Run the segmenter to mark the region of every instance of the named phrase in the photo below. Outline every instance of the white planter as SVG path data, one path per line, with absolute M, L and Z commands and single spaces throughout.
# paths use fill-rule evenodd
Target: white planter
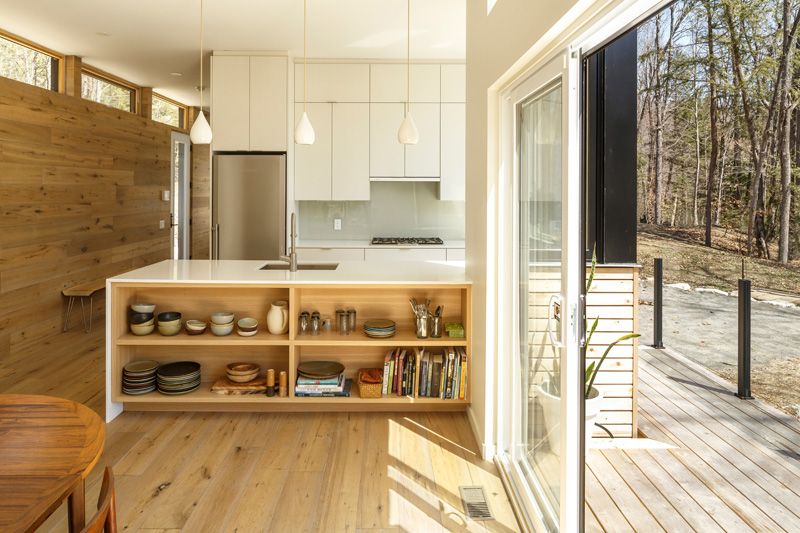
M 601 410 L 602 406 L 603 395 L 602 392 L 594 387 L 592 387 L 588 396 L 585 401 L 585 426 L 586 448 L 590 447 L 595 422 Z

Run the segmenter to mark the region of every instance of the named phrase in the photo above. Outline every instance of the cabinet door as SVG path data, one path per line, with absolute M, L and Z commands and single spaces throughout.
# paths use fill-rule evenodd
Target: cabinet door
M 370 102 L 405 102 L 407 98 L 406 65 L 402 64 L 370 64 Z M 436 64 L 411 65 L 411 102 L 422 102 L 437 103 L 440 99 L 440 66 Z
M 241 150 L 246 151 L 250 149 L 249 136 L 249 120 L 250 58 L 246 56 L 212 56 L 211 61 L 212 68 L 211 85 L 211 124 L 213 132 L 213 150 Z
M 440 200 L 465 201 L 465 104 L 459 103 L 442 103 L 441 108 L 441 167 Z
M 412 104 L 411 112 L 419 132 L 419 142 L 415 145 L 405 145 L 405 177 L 419 178 L 440 177 L 440 105 L 429 103 Z
M 397 133 L 404 116 L 404 103 L 372 103 L 370 107 L 369 155 L 370 159 L 370 177 L 401 177 L 405 176 L 404 146 L 398 142 Z
M 250 113 L 249 129 L 250 133 L 250 151 L 287 151 L 287 104 L 288 100 L 287 85 L 287 68 L 288 58 L 284 57 L 252 56 L 250 60 L 250 93 L 249 97 Z
M 344 261 L 364 261 L 364 248 L 298 248 L 297 252 L 299 261 L 325 261 L 329 262 Z
M 466 100 L 466 66 L 462 64 L 443 64 L 441 67 L 441 103 L 464 103 Z
M 446 249 L 442 248 L 394 248 L 390 249 L 382 248 L 367 248 L 365 251 L 365 261 L 372 261 L 447 261 L 447 256 Z
M 308 103 L 307 108 L 309 119 L 314 129 L 316 138 L 315 143 L 311 145 L 302 145 L 296 144 L 294 148 L 295 166 L 295 200 L 331 200 L 331 182 L 332 140 L 331 136 L 332 120 L 331 104 L 317 103 Z M 303 112 L 303 104 L 295 104 L 295 125 Z
M 332 199 L 338 201 L 348 200 L 357 201 L 370 199 L 370 163 L 369 154 L 370 132 L 369 103 L 334 103 L 333 108 L 332 193 Z
M 358 102 L 369 103 L 370 80 L 369 65 L 353 63 L 309 63 L 307 67 L 308 71 L 308 102 Z M 295 101 L 303 102 L 303 89 L 304 71 L 302 62 L 295 63 Z

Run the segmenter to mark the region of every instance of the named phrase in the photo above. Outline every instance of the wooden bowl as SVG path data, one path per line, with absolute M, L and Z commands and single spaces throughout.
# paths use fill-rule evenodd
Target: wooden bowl
M 243 375 L 234 375 L 228 374 L 227 377 L 229 380 L 238 383 L 246 383 L 252 381 L 258 377 L 258 371 L 249 374 Z
M 248 375 L 253 373 L 257 374 L 260 370 L 260 366 L 256 364 L 252 363 L 242 362 L 237 362 L 226 365 L 226 371 L 228 375 Z

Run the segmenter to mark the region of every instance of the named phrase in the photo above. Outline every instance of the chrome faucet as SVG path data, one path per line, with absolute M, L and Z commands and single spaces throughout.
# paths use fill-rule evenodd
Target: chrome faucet
M 298 272 L 298 266 L 296 250 L 296 239 L 297 235 L 296 222 L 296 215 L 293 211 L 291 215 L 291 228 L 290 232 L 291 246 L 291 250 L 288 255 L 281 255 L 280 259 L 289 263 L 289 272 Z

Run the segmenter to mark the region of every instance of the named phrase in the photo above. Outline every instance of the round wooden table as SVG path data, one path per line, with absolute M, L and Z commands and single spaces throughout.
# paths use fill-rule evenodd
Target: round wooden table
M 95 412 L 81 404 L 56 397 L 33 395 L 0 394 L 0 531 L 34 531 L 68 497 L 70 531 L 80 531 L 85 526 L 85 502 L 84 481 L 103 451 L 105 439 L 105 424 Z

